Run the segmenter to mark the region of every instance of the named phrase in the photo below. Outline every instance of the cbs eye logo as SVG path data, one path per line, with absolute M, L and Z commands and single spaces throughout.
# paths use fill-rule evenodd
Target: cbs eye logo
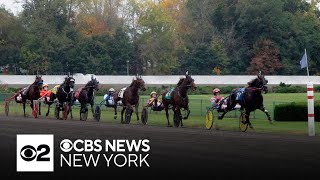
M 73 145 L 72 141 L 68 139 L 65 139 L 61 141 L 60 145 L 60 149 L 64 152 L 70 152 L 72 150 L 73 146 Z
M 17 147 L 16 151 L 17 165 L 17 172 L 53 172 L 54 168 L 54 135 L 37 135 L 33 134 L 31 135 L 17 135 Z
M 33 161 L 36 157 L 36 161 L 50 161 L 50 158 L 48 157 L 43 157 L 47 155 L 48 155 L 50 151 L 50 147 L 49 146 L 45 144 L 42 144 L 38 146 L 36 150 L 33 146 L 29 145 L 27 145 L 22 148 L 20 152 L 21 158 L 26 161 Z M 39 154 L 37 153 L 40 152 Z

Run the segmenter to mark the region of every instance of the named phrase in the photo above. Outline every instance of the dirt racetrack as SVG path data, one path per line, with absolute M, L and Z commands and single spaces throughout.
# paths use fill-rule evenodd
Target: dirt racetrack
M 203 176 L 213 179 L 228 179 L 231 177 L 239 179 L 247 178 L 250 179 L 256 178 L 260 179 L 281 177 L 298 179 L 313 176 L 319 177 L 320 163 L 320 137 L 297 136 L 291 135 L 279 135 L 255 133 L 249 133 L 222 131 L 200 129 L 146 126 L 140 125 L 131 125 L 115 124 L 91 121 L 85 122 L 70 120 L 38 119 L 18 117 L 1 117 L 0 118 L 0 131 L 1 177 L 6 177 L 0 179 L 9 179 L 8 176 L 12 178 L 31 179 L 34 177 L 40 177 L 46 179 L 51 178 L 55 179 L 57 176 L 74 178 L 80 176 L 90 178 L 96 176 L 103 178 L 110 177 L 125 179 L 136 177 L 140 179 L 172 179 L 174 175 L 182 179 L 195 177 L 196 180 Z M 65 138 L 74 140 L 79 139 L 146 139 L 150 140 L 151 149 L 148 161 L 151 167 L 135 168 L 117 168 L 113 167 L 108 168 L 102 165 L 95 168 L 61 168 L 60 165 L 59 152 L 60 154 L 59 143 Z M 54 173 L 16 173 L 16 134 L 54 134 L 55 162 Z

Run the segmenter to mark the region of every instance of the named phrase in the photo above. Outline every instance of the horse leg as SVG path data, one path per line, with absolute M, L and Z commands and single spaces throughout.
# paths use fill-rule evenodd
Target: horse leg
M 250 112 L 251 111 L 247 110 L 245 112 L 246 124 L 247 122 L 249 126 L 252 130 L 253 128 L 253 127 L 250 121 Z
M 135 110 L 137 118 L 137 121 L 139 121 L 138 108 L 139 104 L 136 104 L 135 106 Z
M 90 103 L 91 107 L 91 111 L 92 111 L 93 118 L 95 118 L 94 107 L 94 103 Z
M 39 113 L 38 113 L 40 117 L 41 113 L 41 103 L 39 103 Z
M 33 102 L 32 100 L 30 106 L 32 111 L 33 113 Z
M 114 113 L 114 119 L 117 119 L 117 105 L 115 103 L 114 108 L 115 115 Z
M 70 105 L 69 111 L 71 118 L 72 120 L 73 118 L 72 109 L 72 105 Z
M 24 117 L 26 117 L 25 108 L 25 103 L 23 103 L 23 105 Z
M 177 110 L 178 116 L 180 118 L 180 122 L 182 128 L 183 126 L 182 117 L 181 110 L 179 109 Z
M 268 112 L 262 104 L 262 107 L 260 108 L 259 109 L 266 114 L 266 115 L 268 119 L 270 124 L 272 124 L 272 120 L 271 117 Z
M 51 104 L 48 104 L 48 109 L 46 115 L 47 117 L 49 115 L 50 109 Z
M 167 127 L 171 127 L 169 120 L 169 117 L 168 108 L 169 110 L 168 106 L 165 106 L 165 109 L 167 121 Z
M 231 100 L 231 96 L 227 101 L 227 106 L 222 114 L 218 116 L 218 119 L 221 120 L 224 118 L 225 114 L 226 114 L 234 108 L 236 104 L 236 101 L 235 100 Z
M 184 109 L 187 110 L 187 116 L 182 118 L 184 119 L 188 119 L 188 118 L 190 114 L 189 106 L 186 106 L 188 107 Z
M 123 123 L 123 115 L 126 108 L 126 106 L 123 106 L 123 109 L 121 111 L 121 123 Z

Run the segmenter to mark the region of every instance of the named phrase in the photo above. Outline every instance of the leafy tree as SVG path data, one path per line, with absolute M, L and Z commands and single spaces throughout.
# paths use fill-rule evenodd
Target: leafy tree
M 253 74 L 255 74 L 260 71 L 264 72 L 264 74 L 268 74 L 271 75 L 275 74 L 278 69 L 282 68 L 282 63 L 281 65 L 279 57 L 280 52 L 278 48 L 273 47 L 272 41 L 268 39 L 262 39 L 264 40 L 259 40 L 256 44 L 254 48 L 254 56 L 251 61 L 250 63 L 251 65 L 248 69 L 248 73 Z

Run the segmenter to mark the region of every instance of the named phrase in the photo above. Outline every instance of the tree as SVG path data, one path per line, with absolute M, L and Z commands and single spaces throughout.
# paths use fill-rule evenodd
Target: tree
M 21 24 L 17 18 L 12 14 L 2 8 L 0 8 L 0 66 L 8 66 L 10 71 L 12 71 L 15 73 L 20 73 L 20 67 L 21 59 L 20 55 L 21 51 L 21 48 L 25 40 L 24 31 L 24 30 Z
M 250 63 L 251 65 L 248 69 L 248 73 L 251 74 L 257 74 L 255 73 L 261 71 L 265 74 L 269 75 L 273 75 L 277 73 L 277 70 L 283 67 L 280 61 L 280 52 L 278 48 L 273 47 L 272 41 L 268 39 L 262 39 L 264 40 L 259 40 L 256 44 L 254 48 L 254 55 Z

